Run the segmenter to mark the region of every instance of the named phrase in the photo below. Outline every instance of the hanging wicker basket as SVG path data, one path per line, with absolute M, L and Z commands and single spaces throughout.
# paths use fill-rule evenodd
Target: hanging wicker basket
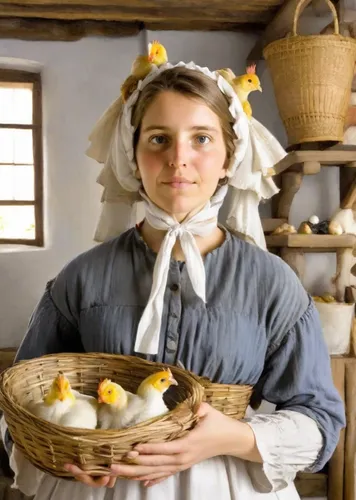
M 292 35 L 273 42 L 264 48 L 263 53 L 271 73 L 278 109 L 288 135 L 289 148 L 307 142 L 339 142 L 343 140 L 345 120 L 349 103 L 356 56 L 356 40 L 339 35 L 339 25 L 336 10 L 330 0 L 325 0 L 332 12 L 334 20 L 334 34 L 328 35 L 314 35 L 302 36 L 297 34 L 297 26 L 300 14 L 311 0 L 300 0 L 295 10 Z
M 28 402 L 41 400 L 56 375 L 61 371 L 67 376 L 73 389 L 96 397 L 99 380 L 109 378 L 119 383 L 127 390 L 135 392 L 144 378 L 161 369 L 165 365 L 144 360 L 137 357 L 96 353 L 51 355 L 20 362 L 3 372 L 0 377 L 0 407 L 3 411 L 12 438 L 17 447 L 31 463 L 41 470 L 57 477 L 72 477 L 63 467 L 67 463 L 75 463 L 92 475 L 100 475 L 107 472 L 107 467 L 125 459 L 125 454 L 133 449 L 136 444 L 146 442 L 169 441 L 183 436 L 197 424 L 197 411 L 202 401 L 206 400 L 219 409 L 236 418 L 243 418 L 252 392 L 252 386 L 231 386 L 229 402 L 229 386 L 220 386 L 175 366 L 169 366 L 179 385 L 171 387 L 165 395 L 165 401 L 171 411 L 167 414 L 122 430 L 91 430 L 62 427 L 40 419 L 25 409 Z M 223 392 L 215 392 L 219 386 L 224 388 Z

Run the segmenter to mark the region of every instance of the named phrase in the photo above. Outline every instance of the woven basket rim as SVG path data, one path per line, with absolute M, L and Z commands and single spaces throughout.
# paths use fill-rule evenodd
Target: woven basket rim
M 337 34 L 318 34 L 314 35 L 293 35 L 276 40 L 268 44 L 263 50 L 263 55 L 267 54 L 271 49 L 278 47 L 284 47 L 299 43 L 309 43 L 311 44 L 316 41 L 321 42 L 321 44 L 325 44 L 325 46 L 330 47 L 330 42 L 336 43 L 335 42 L 339 43 L 343 45 L 347 44 L 352 47 L 356 48 L 356 39 Z
M 127 454 L 140 442 L 171 441 L 185 436 L 199 422 L 198 409 L 202 401 L 206 401 L 218 410 L 229 416 L 240 419 L 244 417 L 254 386 L 212 383 L 208 377 L 200 377 L 186 369 L 166 363 L 150 361 L 136 356 L 93 352 L 95 353 L 66 353 L 50 354 L 27 360 L 21 360 L 0 374 L 0 404 L 15 442 L 26 458 L 41 470 L 54 476 L 68 478 L 72 475 L 63 467 L 65 463 L 76 463 L 91 475 L 102 475 L 110 464 L 124 461 Z M 61 370 L 68 375 L 72 388 L 87 394 L 94 394 L 97 382 L 104 376 L 108 376 L 122 384 L 124 388 L 135 391 L 137 385 L 145 375 L 161 369 L 168 366 L 182 388 L 180 393 L 170 399 L 170 411 L 162 415 L 122 429 L 93 429 L 66 427 L 39 418 L 26 408 L 27 402 L 33 398 L 36 402 L 47 391 L 47 387 L 57 370 Z M 123 361 L 121 365 L 117 362 L 121 357 Z
M 73 436 L 92 437 L 99 432 L 102 433 L 103 429 L 92 429 L 68 427 L 64 427 L 38 417 L 28 410 L 22 405 L 9 396 L 8 391 L 4 386 L 8 377 L 14 374 L 25 365 L 30 365 L 40 361 L 49 361 L 53 359 L 64 359 L 74 357 L 82 357 L 90 359 L 102 358 L 107 359 L 114 360 L 122 359 L 146 366 L 163 367 L 168 367 L 188 378 L 198 392 L 198 396 L 203 397 L 204 391 L 204 386 L 199 382 L 199 377 L 192 373 L 179 367 L 165 363 L 149 361 L 142 358 L 130 355 L 113 354 L 90 352 L 92 353 L 64 353 L 50 354 L 30 359 L 21 360 L 5 370 L 0 375 L 0 407 L 4 412 L 8 412 L 7 404 L 22 415 L 24 412 L 27 417 L 39 423 L 45 422 L 50 431 L 51 427 L 57 434 L 64 434 Z M 118 437 L 122 434 L 127 434 L 127 428 L 121 429 L 105 429 L 105 433 Z M 154 423 L 163 417 L 159 416 L 137 424 L 131 427 L 139 430 L 140 427 L 147 426 L 147 423 Z M 165 415 L 166 417 L 177 412 L 187 401 L 183 401 Z

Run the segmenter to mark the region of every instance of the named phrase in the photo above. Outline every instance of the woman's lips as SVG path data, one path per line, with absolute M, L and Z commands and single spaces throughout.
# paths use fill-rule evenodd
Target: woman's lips
M 187 182 L 172 182 L 168 183 L 164 183 L 170 187 L 174 188 L 181 189 L 189 187 L 193 185 L 193 183 Z
M 168 181 L 164 182 L 163 183 L 163 184 L 176 189 L 181 189 L 186 188 L 195 184 L 195 183 L 185 179 L 174 178 Z

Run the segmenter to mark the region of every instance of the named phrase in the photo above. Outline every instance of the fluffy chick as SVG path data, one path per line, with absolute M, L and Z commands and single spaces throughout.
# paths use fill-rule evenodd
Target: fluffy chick
M 119 429 L 129 426 L 132 419 L 132 414 L 128 410 L 128 406 L 136 400 L 135 407 L 139 402 L 142 407 L 142 402 L 139 397 L 127 391 L 120 385 L 111 381 L 110 379 L 103 379 L 98 386 L 98 400 L 99 404 L 98 415 L 98 427 L 104 429 Z
M 230 68 L 226 68 L 216 71 L 227 80 L 233 88 L 239 98 L 242 105 L 244 111 L 249 118 L 253 117 L 252 116 L 252 109 L 250 104 L 248 100 L 249 94 L 254 91 L 258 91 L 262 92 L 261 82 L 256 74 L 256 64 L 247 67 L 245 74 L 236 77 Z
M 95 429 L 97 425 L 97 403 L 95 398 L 80 393 L 72 389 L 68 379 L 61 371 L 53 381 L 48 392 L 41 402 L 31 402 L 26 408 L 38 417 L 61 426 Z
M 137 394 L 145 403 L 138 413 L 133 417 L 131 425 L 137 424 L 146 420 L 166 414 L 169 410 L 166 405 L 163 399 L 163 394 L 173 385 L 178 385 L 178 382 L 174 378 L 170 369 L 169 368 L 153 374 L 147 377 L 140 385 L 137 391 Z
M 100 428 L 107 429 L 119 429 L 134 425 L 144 421 L 164 414 L 169 411 L 163 400 L 163 395 L 171 385 L 178 385 L 177 381 L 173 378 L 171 371 L 168 369 L 153 374 L 147 377 L 140 385 L 136 394 L 127 391 L 121 386 L 108 379 L 103 380 L 99 385 L 98 392 L 99 397 L 98 424 Z
M 145 78 L 150 72 L 153 66 L 160 66 L 168 62 L 168 57 L 165 47 L 156 40 L 152 41 L 154 42 L 148 44 L 148 55 L 138 55 L 132 64 L 131 73 L 122 84 L 121 89 L 121 94 L 123 102 L 126 102 L 130 96 L 135 90 L 139 81 Z

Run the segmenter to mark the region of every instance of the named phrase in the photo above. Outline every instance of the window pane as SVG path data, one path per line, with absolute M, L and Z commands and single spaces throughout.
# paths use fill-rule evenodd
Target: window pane
M 5 123 L 28 124 L 32 124 L 32 106 L 33 100 L 32 93 L 33 83 L 13 83 L 15 84 L 0 82 L 0 123 Z
M 0 238 L 19 239 L 35 239 L 35 225 L 34 206 L 0 206 Z
M 33 149 L 32 130 L 10 129 L 0 129 L 0 163 L 12 163 L 33 164 Z
M 19 166 L 15 165 L 0 165 L 0 200 L 34 200 L 34 169 L 33 165 Z

